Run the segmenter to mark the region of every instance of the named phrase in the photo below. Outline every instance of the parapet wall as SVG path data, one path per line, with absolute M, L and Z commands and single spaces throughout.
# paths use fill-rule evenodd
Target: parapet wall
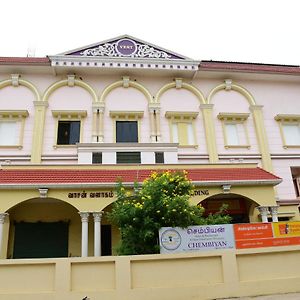
M 0 299 L 11 300 L 21 299 L 26 300 L 53 300 L 82 300 L 86 295 L 89 299 L 114 300 L 124 300 L 128 299 L 137 300 L 148 300 L 158 299 L 162 300 L 205 299 L 258 295 L 293 292 L 300 292 L 300 250 L 298 246 L 287 246 L 285 247 L 267 248 L 240 250 L 229 250 L 205 252 L 199 252 L 168 255 L 151 255 L 133 256 L 48 259 L 6 260 L 0 260 Z

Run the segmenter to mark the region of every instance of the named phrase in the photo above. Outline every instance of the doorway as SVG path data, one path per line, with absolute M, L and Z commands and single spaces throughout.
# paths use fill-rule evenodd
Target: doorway
M 68 222 L 37 222 L 33 223 L 29 222 L 16 222 L 15 225 L 14 244 L 13 249 L 13 258 L 43 258 L 66 257 L 68 256 L 68 232 L 69 226 Z

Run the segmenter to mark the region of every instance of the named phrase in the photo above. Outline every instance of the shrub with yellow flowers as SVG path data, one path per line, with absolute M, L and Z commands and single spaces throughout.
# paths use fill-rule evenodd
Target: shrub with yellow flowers
M 192 225 L 219 224 L 230 223 L 230 216 L 226 215 L 224 208 L 215 215 L 203 216 L 204 208 L 198 205 L 197 206 L 189 204 L 189 199 L 193 193 L 193 185 L 187 176 L 186 172 L 178 171 L 174 172 L 168 171 L 159 173 L 153 172 L 141 185 L 135 184 L 133 191 L 126 190 L 121 181 L 117 184 L 117 201 L 113 203 L 112 210 L 108 217 L 120 230 L 121 236 L 121 240 L 116 252 L 120 255 L 146 254 L 159 253 L 159 249 L 158 232 L 161 227 L 180 227 L 185 228 Z

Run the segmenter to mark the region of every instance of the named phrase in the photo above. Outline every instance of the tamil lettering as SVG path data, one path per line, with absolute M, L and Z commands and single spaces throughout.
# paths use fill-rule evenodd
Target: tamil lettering
M 84 191 L 80 192 L 72 192 L 68 193 L 68 198 L 83 198 L 81 199 L 88 198 L 113 198 L 114 196 L 114 195 L 113 191 L 94 192 L 90 192 L 88 193 Z

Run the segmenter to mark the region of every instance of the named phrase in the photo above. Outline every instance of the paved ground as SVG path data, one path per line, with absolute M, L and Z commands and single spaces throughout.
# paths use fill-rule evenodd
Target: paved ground
M 250 297 L 232 298 L 225 298 L 222 300 L 300 300 L 300 293 L 291 293 L 287 294 L 280 294 L 276 295 L 260 296 Z

